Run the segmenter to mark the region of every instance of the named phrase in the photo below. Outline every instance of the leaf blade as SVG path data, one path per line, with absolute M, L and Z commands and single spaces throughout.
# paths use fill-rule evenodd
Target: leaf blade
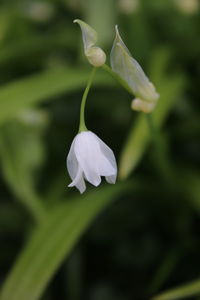
M 100 188 L 97 193 L 93 192 L 85 196 L 74 199 L 65 204 L 61 204 L 47 216 L 46 221 L 37 228 L 27 246 L 19 258 L 3 287 L 1 295 L 1 300 L 6 300 L 10 299 L 15 300 L 35 300 L 39 298 L 50 279 L 64 258 L 70 251 L 81 234 L 88 226 L 97 214 L 119 194 L 123 192 L 127 188 L 127 184 L 118 184 L 118 186 L 109 186 Z
M 162 293 L 152 298 L 152 300 L 169 300 L 182 299 L 188 297 L 190 297 L 196 295 L 200 295 L 200 281 L 198 278 L 198 280 L 182 285 L 181 286 Z
M 12 118 L 23 109 L 34 105 L 44 101 L 50 100 L 54 97 L 63 93 L 68 93 L 83 87 L 86 84 L 87 78 L 89 74 L 89 70 L 75 69 L 59 69 L 42 72 L 36 75 L 33 75 L 27 78 L 24 78 L 8 84 L 0 88 L 0 125 Z M 98 72 L 95 77 L 94 83 L 97 85 L 106 84 L 104 85 L 112 84 L 112 80 L 108 77 L 100 72 Z

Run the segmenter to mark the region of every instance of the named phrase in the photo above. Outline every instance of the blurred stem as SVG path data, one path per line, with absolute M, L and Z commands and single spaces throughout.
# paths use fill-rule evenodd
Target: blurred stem
M 37 223 L 41 223 L 44 219 L 46 214 L 44 205 L 43 205 L 42 201 L 38 195 L 37 195 L 32 187 L 27 185 L 25 186 L 22 182 L 20 185 L 21 193 L 20 198 L 22 203 L 25 204 L 27 209 L 33 217 Z
M 199 295 L 200 287 L 200 279 L 197 280 L 192 282 L 187 283 L 177 287 L 178 288 L 171 289 L 156 296 L 151 299 L 154 300 L 168 300 L 181 299 L 185 298 L 190 299 L 187 297 L 190 297 L 191 299 L 192 296 Z
M 105 70 L 108 73 L 117 81 L 118 81 L 119 84 L 126 89 L 129 93 L 133 95 L 133 93 L 131 89 L 126 82 L 127 81 L 125 81 L 116 73 L 107 65 L 105 63 L 102 67 L 104 71 Z
M 171 164 L 165 154 L 166 154 L 163 147 L 162 138 L 161 134 L 158 131 L 158 130 L 154 124 L 153 115 L 151 114 L 145 114 L 150 132 L 151 134 L 152 142 L 154 146 L 154 153 L 155 159 L 157 162 L 158 167 L 159 165 L 159 170 L 161 173 L 165 181 L 172 187 L 174 186 L 173 181 L 174 173 L 171 167 Z
M 153 120 L 152 115 L 151 113 L 146 113 L 145 115 L 147 119 L 148 124 L 150 132 L 152 136 L 152 138 L 155 142 L 156 136 L 155 136 L 156 134 L 156 128 L 155 128 Z
M 87 85 L 84 92 L 81 103 L 80 114 L 80 115 L 79 132 L 86 131 L 87 131 L 87 128 L 85 124 L 85 106 L 88 94 L 89 91 L 97 68 L 94 67 L 91 72 L 88 80 Z
M 180 249 L 175 248 L 177 249 L 173 249 L 169 254 L 168 252 L 162 263 L 159 264 L 159 267 L 154 276 L 148 290 L 149 294 L 155 293 L 158 290 L 162 287 L 163 283 L 167 280 L 181 258 L 182 258 L 183 254 L 180 250 Z

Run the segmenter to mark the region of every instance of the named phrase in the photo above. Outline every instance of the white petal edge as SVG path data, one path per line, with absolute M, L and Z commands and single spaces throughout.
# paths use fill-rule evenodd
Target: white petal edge
M 114 153 L 113 152 L 107 145 L 108 144 L 106 144 L 97 136 L 96 136 L 99 142 L 100 148 L 103 154 L 107 159 L 111 165 L 113 169 L 113 173 L 112 171 L 109 175 L 116 175 L 117 173 L 117 165 Z
M 78 162 L 75 155 L 74 150 L 74 146 L 76 137 L 75 137 L 71 145 L 70 150 L 67 157 L 66 162 L 67 165 L 67 169 L 72 180 L 74 179 L 77 173 L 78 169 Z
M 98 171 L 97 162 L 98 158 L 97 149 L 98 142 L 94 138 L 94 134 L 90 131 L 85 131 L 78 134 L 75 142 L 74 149 L 76 157 L 76 158 L 84 173 L 86 180 L 95 186 L 97 186 L 101 183 L 101 179 L 100 175 Z
M 85 191 L 86 187 L 83 176 L 83 173 L 80 167 L 79 166 L 78 171 L 75 178 L 74 179 L 68 186 L 68 187 L 72 187 L 75 186 L 79 189 L 80 193 L 83 193 Z

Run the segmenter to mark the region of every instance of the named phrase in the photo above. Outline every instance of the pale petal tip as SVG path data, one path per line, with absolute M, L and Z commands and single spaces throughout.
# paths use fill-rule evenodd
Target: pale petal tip
M 75 187 L 79 190 L 80 194 L 83 194 L 85 192 L 86 188 L 86 186 L 85 186 L 82 188 L 81 188 L 77 186 Z M 73 187 L 76 185 L 72 182 L 67 186 L 69 187 Z
M 73 19 L 73 23 L 78 23 L 79 21 L 79 19 L 75 19 L 74 21 Z
M 96 187 L 100 185 L 101 181 L 101 177 L 99 176 L 95 177 L 97 178 L 92 178 L 89 180 L 88 180 L 92 185 L 96 186 Z
M 106 181 L 110 184 L 115 184 L 116 183 L 117 175 L 118 174 L 114 174 L 116 175 L 106 176 Z
M 80 194 L 83 194 L 85 192 L 86 188 L 85 186 L 83 189 L 79 189 Z

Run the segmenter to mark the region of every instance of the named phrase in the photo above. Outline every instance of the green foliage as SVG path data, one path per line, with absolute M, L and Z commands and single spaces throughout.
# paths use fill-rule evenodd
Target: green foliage
M 50 100 L 57 95 L 66 92 L 71 92 L 84 86 L 87 80 L 88 72 L 83 70 L 63 69 L 59 69 L 57 70 L 42 72 L 42 74 L 34 75 L 29 78 L 22 79 L 4 86 L 0 90 L 0 124 L 8 120 L 14 116 L 23 109 L 42 101 L 46 100 Z M 109 84 L 109 79 L 101 74 L 97 75 L 96 80 L 97 84 Z
M 17 120 L 8 122 L 1 128 L 0 139 L 0 155 L 2 163 L 2 170 L 5 178 L 12 190 L 18 198 L 27 208 L 31 213 L 35 219 L 40 220 L 43 218 L 44 213 L 44 209 L 42 204 L 38 198 L 38 196 L 35 191 L 34 170 L 42 164 L 44 157 L 44 148 L 42 136 L 44 117 L 42 114 L 40 117 L 39 112 L 27 111 L 21 116 L 31 120 L 24 120 L 25 124 Z M 31 124 L 32 120 L 34 124 Z
M 199 272 L 199 260 L 200 242 L 199 238 L 200 198 L 200 132 L 199 87 L 200 83 L 199 66 L 200 43 L 199 38 L 199 7 L 196 11 L 178 6 L 184 1 L 118 0 L 90 0 L 26 1 L 2 0 L 0 4 L 0 185 L 1 194 L 0 205 L 0 275 L 1 281 L 0 300 L 65 300 L 99 300 L 190 299 L 200 295 Z M 119 163 L 119 179 L 116 185 L 98 187 L 88 186 L 84 195 L 79 195 L 75 189 L 66 188 L 69 182 L 65 161 L 72 141 L 78 130 L 80 101 L 91 70 L 84 56 L 80 32 L 72 21 L 77 18 L 83 19 L 98 31 L 98 44 L 107 54 L 106 64 L 109 65 L 109 55 L 114 37 L 114 25 L 118 24 L 122 37 L 134 58 L 138 61 L 161 95 L 152 117 L 131 111 L 130 106 L 133 96 L 129 93 L 126 84 L 115 75 L 105 66 L 97 71 L 86 105 L 86 125 L 104 140 L 113 150 Z M 190 5 L 196 0 L 188 0 Z
M 80 237 L 82 232 L 86 229 L 91 222 L 98 213 L 125 190 L 129 186 L 120 184 L 114 188 L 110 187 L 104 187 L 99 189 L 98 194 L 96 191 L 81 197 L 74 198 L 58 205 L 49 211 L 43 223 L 35 229 L 28 244 L 22 252 L 5 284 L 1 294 L 1 300 L 11 299 L 16 300 L 18 299 L 23 300 L 27 299 L 32 300 L 39 299 L 49 280 L 65 257 L 69 254 L 74 245 Z
M 153 300 L 170 300 L 187 298 L 197 294 L 200 294 L 200 281 L 198 280 L 197 280 L 194 282 L 188 283 L 176 288 L 163 293 L 153 298 Z

